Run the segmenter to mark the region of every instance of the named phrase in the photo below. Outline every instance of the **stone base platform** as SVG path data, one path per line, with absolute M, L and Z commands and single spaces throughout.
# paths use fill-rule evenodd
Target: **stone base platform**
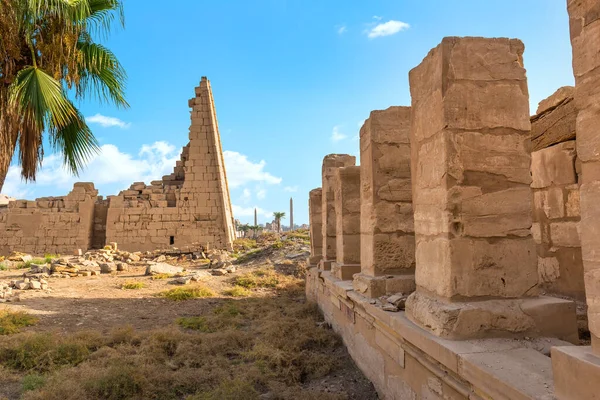
M 318 265 L 322 259 L 322 256 L 310 256 L 307 261 L 310 266 L 318 266 Z
M 332 263 L 331 268 L 331 274 L 337 278 L 343 280 L 352 280 L 354 274 L 360 273 L 361 269 L 360 264 L 344 264 Z
M 555 387 L 557 400 L 600 400 L 600 357 L 593 354 L 591 346 L 585 346 L 577 347 L 569 346 L 567 347 L 554 347 L 552 350 L 552 358 L 553 372 L 555 379 Z
M 541 338 L 525 340 L 505 339 L 483 339 L 454 341 L 438 337 L 421 328 L 408 319 L 404 312 L 385 312 L 370 299 L 354 291 L 351 282 L 338 280 L 328 272 L 312 269 L 307 272 L 307 296 L 317 302 L 326 319 L 341 336 L 350 354 L 358 366 L 373 383 L 381 399 L 433 399 L 472 400 L 493 399 L 497 400 L 554 399 L 554 385 L 549 354 L 551 346 L 570 346 L 567 342 L 551 338 Z
M 376 277 L 363 274 L 358 274 L 354 276 L 353 285 L 355 291 L 369 298 L 377 298 L 382 296 L 394 294 L 398 293 L 409 294 L 415 291 L 416 287 L 414 274 L 404 275 L 394 275 L 378 276 Z
M 555 337 L 575 344 L 579 343 L 577 324 L 576 305 L 573 301 L 552 297 L 542 296 L 538 297 L 514 299 L 501 299 L 465 302 L 456 302 L 448 303 L 421 293 L 417 291 L 408 298 L 406 304 L 407 315 L 413 322 L 428 329 L 438 336 L 454 340 L 473 339 L 484 337 L 537 337 L 542 336 Z
M 336 261 L 323 259 L 319 262 L 318 266 L 319 270 L 328 271 L 330 271 L 332 264 Z

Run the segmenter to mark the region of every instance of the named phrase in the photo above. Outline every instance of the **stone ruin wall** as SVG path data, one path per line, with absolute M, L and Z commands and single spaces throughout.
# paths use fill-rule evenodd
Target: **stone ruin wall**
M 76 248 L 89 249 L 94 239 L 94 233 L 93 224 L 95 205 L 98 200 L 98 193 L 92 183 L 75 183 L 73 190 L 65 197 L 50 197 L 40 198 L 34 201 L 21 200 L 11 201 L 7 207 L 0 208 L 0 255 L 8 255 L 11 251 L 16 250 L 33 254 L 60 254 L 70 253 Z
M 585 300 L 580 232 L 579 188 L 581 177 L 581 165 L 577 156 L 576 139 L 576 119 L 578 114 L 575 104 L 573 87 L 563 87 L 547 99 L 541 102 L 536 113 L 532 118 L 532 143 L 533 147 L 531 168 L 534 212 L 532 230 L 538 251 L 538 271 L 541 288 L 550 293 L 566 295 L 581 301 Z
M 190 143 L 184 147 L 172 174 L 148 185 L 137 181 L 116 196 L 110 196 L 105 200 L 98 196 L 93 184 L 77 183 L 71 193 L 63 198 L 41 198 L 34 201 L 19 200 L 9 203 L 8 207 L 0 208 L 0 255 L 6 255 L 15 250 L 35 254 L 54 253 L 69 254 L 78 249 L 100 248 L 111 242 L 117 242 L 120 249 L 130 251 L 144 251 L 172 247 L 203 247 L 231 249 L 235 237 L 233 217 L 215 108 L 210 83 L 206 78 L 202 78 L 195 97 L 188 102 L 191 110 Z
M 306 291 L 308 299 L 316 302 L 335 331 L 341 335 L 353 359 L 385 399 L 554 399 L 555 383 L 561 400 L 596 398 L 564 392 L 564 378 L 576 378 L 569 366 L 549 357 L 550 349 L 561 357 L 582 357 L 579 371 L 586 374 L 583 363 L 591 358 L 589 348 L 579 351 L 578 324 L 575 302 L 584 298 L 580 231 L 585 231 L 579 209 L 579 190 L 582 178 L 575 133 L 576 111 L 572 88 L 563 88 L 541 103 L 536 115 L 530 118 L 527 80 L 523 63 L 524 44 L 515 39 L 445 38 L 410 74 L 412 107 L 397 107 L 373 112 L 361 130 L 361 165 L 355 167 L 352 156 L 328 155 L 323 160 L 322 187 L 310 192 L 311 240 L 322 245 L 311 246 Z M 360 169 L 360 213 L 348 210 L 343 200 L 358 198 L 356 181 L 340 178 L 356 168 Z M 347 242 L 360 249 L 359 273 L 350 273 L 345 256 Z M 360 244 L 356 244 L 356 219 L 360 219 Z M 412 242 L 396 242 L 397 237 L 413 238 Z M 351 261 L 355 260 L 359 249 L 353 249 Z M 598 393 L 585 388 L 579 393 Z M 400 250 L 408 256 L 396 257 Z

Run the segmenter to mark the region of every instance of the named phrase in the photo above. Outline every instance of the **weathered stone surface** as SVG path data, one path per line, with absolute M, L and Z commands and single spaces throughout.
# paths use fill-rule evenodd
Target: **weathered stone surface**
M 577 156 L 576 147 L 576 143 L 573 139 L 532 153 L 531 166 L 531 172 L 533 179 L 532 188 L 536 189 L 549 187 L 553 185 L 567 185 L 577 183 L 577 174 L 575 168 L 575 160 Z
M 576 122 L 578 111 L 576 107 L 574 99 L 575 89 L 572 87 L 563 87 L 548 98 L 540 102 L 536 115 L 531 118 L 532 130 L 532 143 L 534 152 L 567 141 L 576 139 Z
M 562 247 L 579 247 L 581 246 L 579 222 L 556 222 L 550 224 L 551 242 L 553 246 Z
M 553 257 L 545 257 L 547 258 L 538 257 L 538 270 L 539 278 L 540 282 L 544 282 L 551 283 L 557 280 L 560 276 L 560 265 L 558 259 Z
M 167 274 L 174 275 L 183 272 L 183 268 L 175 266 L 165 263 L 157 263 L 155 264 L 150 264 L 146 270 L 145 275 L 163 274 Z
M 438 336 L 451 339 L 460 339 L 485 337 L 494 332 L 502 332 L 506 334 L 523 335 L 531 334 L 536 336 L 545 334 L 575 343 L 579 341 L 576 327 L 575 304 L 571 301 L 549 297 L 544 297 L 529 299 L 514 299 L 492 300 L 464 303 L 457 302 L 449 303 L 421 294 L 417 291 L 406 300 L 407 317 L 426 325 L 432 332 Z M 552 316 L 553 320 L 548 320 L 548 316 Z

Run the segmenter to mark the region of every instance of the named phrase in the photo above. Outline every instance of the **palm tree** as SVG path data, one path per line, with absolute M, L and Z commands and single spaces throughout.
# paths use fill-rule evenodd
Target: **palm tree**
M 277 232 L 280 232 L 281 230 L 281 219 L 284 219 L 285 217 L 285 212 L 274 212 L 273 215 L 275 219 L 275 221 L 277 225 Z
M 257 235 L 257 231 L 258 232 L 263 229 L 262 228 L 260 225 L 251 225 L 250 228 L 253 232 L 253 238 L 255 239 Z
M 249 224 L 242 224 L 244 225 L 240 225 L 239 228 L 240 231 L 243 232 L 243 237 L 246 238 L 247 233 L 251 228 Z
M 0 0 L 0 186 L 1 190 L 13 156 L 17 153 L 23 179 L 34 181 L 43 157 L 43 133 L 48 135 L 48 141 L 55 151 L 62 155 L 64 164 L 72 173 L 77 175 L 88 159 L 99 150 L 98 143 L 81 114 L 67 94 L 71 92 L 76 100 L 91 96 L 102 102 L 109 102 L 121 107 L 128 107 L 124 94 L 126 74 L 120 63 L 110 50 L 94 41 L 93 35 L 105 37 L 109 34 L 115 15 L 124 23 L 122 0 Z

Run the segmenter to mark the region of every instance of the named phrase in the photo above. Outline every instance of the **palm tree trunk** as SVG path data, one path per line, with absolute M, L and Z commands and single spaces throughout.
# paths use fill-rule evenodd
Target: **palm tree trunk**
M 6 178 L 7 172 L 7 168 L 6 171 L 2 171 L 2 168 L 0 168 L 0 193 L 2 192 L 2 188 Z

